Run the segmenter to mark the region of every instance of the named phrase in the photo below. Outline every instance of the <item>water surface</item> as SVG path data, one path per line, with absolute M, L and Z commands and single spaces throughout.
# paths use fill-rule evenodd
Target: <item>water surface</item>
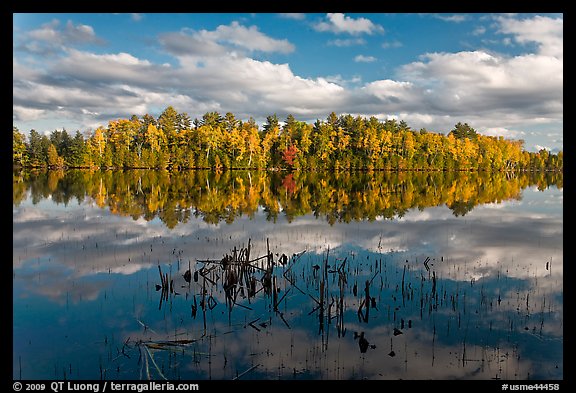
M 563 218 L 562 179 L 556 175 L 523 175 L 519 176 L 441 173 L 271 174 L 260 172 L 198 172 L 174 173 L 147 171 L 109 172 L 72 171 L 28 174 L 15 173 L 13 193 L 13 378 L 18 379 L 442 379 L 563 379 Z

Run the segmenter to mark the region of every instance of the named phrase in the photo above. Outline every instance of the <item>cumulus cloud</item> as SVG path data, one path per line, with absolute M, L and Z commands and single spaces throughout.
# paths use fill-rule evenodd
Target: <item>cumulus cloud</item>
M 145 104 L 147 110 L 155 104 L 165 108 L 167 101 L 184 112 L 193 107 L 199 116 L 207 111 L 225 109 L 246 117 L 256 115 L 248 106 L 257 104 L 261 116 L 274 112 L 280 107 L 295 113 L 317 113 L 323 111 L 328 102 L 340 107 L 340 103 L 346 95 L 343 87 L 324 78 L 308 79 L 295 76 L 288 64 L 275 64 L 240 56 L 212 55 L 199 58 L 185 54 L 179 55 L 180 66 L 158 65 L 126 53 L 97 55 L 93 53 L 71 50 L 69 55 L 56 62 L 45 72 L 37 71 L 26 82 L 14 81 L 15 106 L 26 107 L 25 103 L 36 109 L 43 109 L 52 106 L 62 106 L 72 113 L 80 113 L 79 107 L 104 115 Z M 29 119 L 26 111 L 18 110 L 15 114 L 20 120 Z M 57 79 L 53 78 L 54 73 L 61 76 Z
M 133 83 L 147 85 L 156 83 L 163 78 L 163 76 L 170 72 L 170 66 L 154 64 L 147 60 L 140 59 L 128 53 L 121 52 L 114 54 L 97 54 L 81 51 L 71 50 L 69 55 L 57 63 L 57 67 L 60 73 L 67 75 L 67 77 L 77 79 L 97 81 L 104 81 L 107 83 Z M 156 75 L 155 81 L 151 81 L 148 76 L 152 74 Z
M 489 136 L 498 136 L 505 135 L 509 138 L 514 139 L 521 139 L 527 134 L 523 131 L 519 130 L 512 130 L 504 128 L 490 127 L 481 131 L 481 134 Z
M 32 108 L 20 105 L 13 105 L 13 120 L 17 120 L 26 119 L 27 121 L 41 119 L 46 114 L 46 110 Z
M 175 55 L 202 56 L 211 56 L 222 55 L 226 53 L 226 48 L 218 43 L 200 36 L 194 33 L 190 34 L 185 31 L 164 33 L 159 35 L 159 42 L 165 50 Z
M 415 86 L 410 82 L 401 82 L 388 79 L 367 83 L 363 89 L 364 91 L 369 94 L 374 96 L 383 101 L 388 101 L 394 103 L 406 102 L 412 99 L 418 93 L 415 90 Z
M 190 80 L 188 87 L 198 92 L 202 91 L 204 96 L 221 101 L 223 97 L 227 96 L 227 105 L 240 110 L 245 107 L 248 102 L 265 110 L 275 112 L 279 108 L 290 107 L 313 111 L 321 110 L 327 102 L 336 103 L 340 100 L 340 96 L 345 93 L 343 88 L 322 78 L 312 79 L 307 79 L 295 76 L 288 64 L 276 64 L 266 61 L 260 61 L 249 58 L 219 57 L 205 59 L 206 66 L 201 68 L 193 68 L 194 59 L 180 58 L 182 67 L 178 72 L 182 79 Z
M 502 16 L 495 19 L 499 22 L 501 33 L 512 34 L 515 41 L 521 44 L 536 43 L 538 47 L 538 54 L 545 56 L 550 56 L 563 59 L 563 18 L 552 18 L 538 15 L 531 19 L 516 19 Z
M 220 55 L 225 53 L 231 51 L 231 48 L 239 48 L 251 52 L 258 51 L 271 53 L 272 52 L 277 52 L 286 54 L 295 51 L 295 46 L 285 39 L 274 39 L 260 32 L 256 26 L 247 27 L 240 25 L 237 21 L 233 21 L 230 25 L 219 25 L 216 30 L 210 31 L 206 30 L 194 31 L 186 29 L 178 33 L 165 33 L 160 35 L 160 43 L 168 50 L 175 54 Z
M 59 20 L 54 19 L 50 22 L 43 25 L 40 28 L 32 30 L 24 35 L 16 44 L 16 49 L 27 51 L 33 53 L 44 54 L 48 54 L 63 50 L 70 46 L 89 44 L 95 44 L 100 45 L 104 43 L 102 39 L 96 36 L 93 28 L 88 25 L 79 24 L 75 25 L 70 19 L 63 27 Z
M 210 40 L 227 42 L 242 48 L 252 51 L 275 52 L 286 53 L 294 52 L 295 46 L 285 39 L 274 39 L 260 32 L 256 26 L 246 27 L 239 24 L 238 22 L 234 21 L 229 26 L 221 25 L 214 31 L 210 31 L 202 30 L 199 35 Z
M 384 33 L 384 27 L 374 23 L 368 19 L 362 17 L 354 19 L 341 13 L 328 13 L 325 20 L 319 22 L 313 26 L 315 30 L 322 32 L 332 32 L 337 34 L 344 33 L 354 35 L 365 34 Z
M 549 151 L 551 150 L 550 147 L 544 146 L 537 144 L 533 147 L 535 147 L 536 151 L 545 150 Z
M 431 53 L 421 56 L 422 60 L 404 65 L 400 71 L 402 77 L 422 87 L 426 87 L 430 95 L 435 97 L 433 107 L 440 111 L 454 114 L 470 112 L 482 112 L 486 113 L 490 111 L 523 113 L 533 118 L 543 117 L 552 120 L 561 116 L 563 99 L 563 62 L 555 58 L 530 54 L 513 57 L 506 57 L 481 51 L 464 51 L 456 53 Z
M 349 86 L 352 84 L 357 84 L 362 82 L 362 77 L 359 75 L 355 75 L 351 77 L 353 78 L 347 79 L 342 76 L 343 75 L 337 74 L 335 75 L 330 75 L 325 77 L 325 80 L 332 83 L 336 84 L 340 86 L 345 86 L 343 87 Z

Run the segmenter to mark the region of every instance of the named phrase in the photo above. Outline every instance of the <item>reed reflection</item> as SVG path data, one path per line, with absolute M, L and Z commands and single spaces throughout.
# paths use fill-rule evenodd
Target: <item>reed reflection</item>
M 279 378 L 284 379 L 382 379 L 455 378 L 478 379 L 555 379 L 561 375 L 562 329 L 558 320 L 563 310 L 556 291 L 539 286 L 532 280 L 514 280 L 497 276 L 466 282 L 457 280 L 455 275 L 440 276 L 437 268 L 453 263 L 441 257 L 397 261 L 384 254 L 327 249 L 323 255 L 311 255 L 304 251 L 290 256 L 270 253 L 255 257 L 250 242 L 246 248 L 234 249 L 219 260 L 200 260 L 171 274 L 159 272 L 156 287 L 160 297 L 159 312 L 164 307 L 164 317 L 155 321 L 153 312 L 142 313 L 136 319 L 143 329 L 123 333 L 124 354 L 143 352 L 150 360 L 144 374 L 170 378 L 191 374 L 194 378 L 241 379 Z M 154 365 L 161 358 L 165 368 Z M 185 374 L 179 365 L 187 365 Z

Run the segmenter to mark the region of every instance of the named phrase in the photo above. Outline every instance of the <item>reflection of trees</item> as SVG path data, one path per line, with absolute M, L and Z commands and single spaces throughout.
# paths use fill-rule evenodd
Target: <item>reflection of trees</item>
M 289 221 L 306 214 L 323 217 L 330 223 L 403 216 L 409 209 L 447 205 L 457 216 L 464 215 L 480 204 L 520 198 L 521 189 L 534 185 L 541 190 L 553 185 L 563 188 L 563 174 L 559 172 L 518 173 L 512 176 L 504 173 L 466 172 L 394 172 L 386 171 L 364 172 L 298 172 L 292 173 L 257 171 L 193 171 L 177 172 L 142 170 L 120 171 L 93 171 L 72 170 L 56 171 L 13 172 L 13 204 L 18 205 L 30 194 L 33 204 L 49 197 L 57 203 L 69 204 L 73 199 L 81 202 L 86 198 L 116 214 L 149 220 L 157 217 L 170 228 L 188 221 L 191 215 L 203 218 L 207 223 L 233 222 L 235 218 L 244 215 L 252 217 L 261 206 L 270 220 L 275 220 L 283 213 Z
M 457 216 L 463 216 L 472 210 L 475 206 L 473 201 L 466 201 L 468 202 L 460 201 L 455 201 L 450 205 L 447 206 L 452 210 L 454 215 Z

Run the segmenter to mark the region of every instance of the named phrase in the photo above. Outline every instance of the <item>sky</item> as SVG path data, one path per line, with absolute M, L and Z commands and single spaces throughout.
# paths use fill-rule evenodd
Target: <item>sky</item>
M 327 118 L 330 113 L 406 121 L 411 128 L 447 134 L 458 122 L 467 123 L 481 134 L 524 140 L 526 150 L 535 152 L 543 148 L 553 152 L 563 151 L 563 14 L 546 14 L 324 13 L 251 13 L 152 13 L 148 14 L 108 13 L 13 13 L 13 125 L 26 135 L 32 129 L 45 134 L 58 130 L 89 132 L 114 120 L 148 113 L 157 118 L 168 105 L 199 120 L 206 112 L 232 113 L 241 121 L 253 117 L 260 126 L 273 114 L 283 121 L 290 113 L 298 120 L 310 123 Z

